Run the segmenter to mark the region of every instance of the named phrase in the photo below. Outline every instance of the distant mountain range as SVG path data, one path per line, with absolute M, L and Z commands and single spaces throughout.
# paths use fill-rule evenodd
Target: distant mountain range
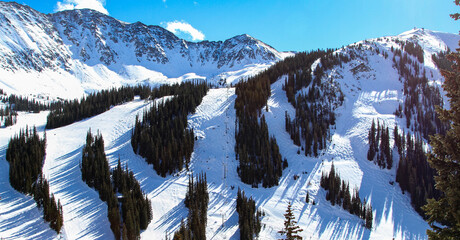
M 180 80 L 194 78 L 206 78 L 211 81 L 216 81 L 236 75 L 231 73 L 218 76 L 223 73 L 236 71 L 237 78 L 245 73 L 241 69 L 262 69 L 290 54 L 279 52 L 272 47 L 246 34 L 241 35 L 222 41 L 213 41 L 191 42 L 181 39 L 160 26 L 148 26 L 139 22 L 129 24 L 90 9 L 64 11 L 51 14 L 43 14 L 29 7 L 13 2 L 0 2 L 0 66 L 4 74 L 0 78 L 0 87 L 29 94 L 48 94 L 63 97 L 77 96 L 81 93 L 124 84 L 136 84 L 140 81 L 146 81 L 151 83 L 166 82 L 168 78 L 180 78 Z M 70 85 L 74 85 L 74 95 L 69 89 L 56 87 L 61 84 L 68 85 L 64 81 L 71 82 Z M 36 92 L 21 86 L 30 86 L 35 85 Z M 34 80 L 46 83 L 45 88 L 39 83 L 34 84 Z M 28 78 L 28 82 L 23 82 L 24 78 Z M 62 95 L 63 91 L 69 94 Z M 15 78 L 20 78 L 18 83 Z M 78 82 L 82 85 L 79 89 Z

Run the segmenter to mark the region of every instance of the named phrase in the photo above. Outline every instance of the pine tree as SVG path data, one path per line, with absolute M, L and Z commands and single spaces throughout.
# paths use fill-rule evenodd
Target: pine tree
M 205 174 L 200 174 L 198 177 L 194 178 L 193 175 L 189 177 L 189 183 L 184 202 L 185 206 L 189 209 L 189 213 L 187 219 L 187 224 L 181 223 L 181 227 L 176 231 L 174 235 L 174 239 L 194 239 L 205 240 L 206 238 L 205 229 L 206 231 L 207 214 L 207 210 L 209 199 L 206 176 Z
M 152 164 L 157 173 L 163 177 L 181 170 L 185 167 L 187 168 L 193 151 L 194 143 L 194 131 L 187 128 L 187 118 L 188 114 L 192 113 L 200 103 L 207 92 L 209 86 L 204 82 L 188 82 L 180 85 L 164 86 L 153 90 L 150 98 L 158 98 L 164 94 L 177 96 L 166 102 L 152 105 L 148 111 L 145 111 L 142 117 L 136 117 L 135 126 L 132 131 L 131 142 L 134 152 L 145 158 L 147 163 Z
M 437 108 L 441 119 L 450 123 L 451 129 L 444 135 L 439 134 L 431 137 L 432 152 L 428 154 L 428 160 L 430 164 L 437 172 L 437 176 L 435 176 L 436 188 L 444 193 L 439 199 L 429 199 L 427 204 L 423 208 L 426 213 L 431 228 L 427 232 L 429 239 L 460 239 L 460 140 L 460 49 L 448 56 L 449 60 L 453 61 L 452 71 L 441 70 L 445 80 L 443 87 L 449 100 L 451 110 Z M 451 15 L 456 20 L 458 20 L 459 13 Z M 460 1 L 456 0 L 455 4 L 460 6 Z
M 239 189 L 238 188 L 236 210 L 238 213 L 238 220 L 240 232 L 240 240 L 251 240 L 257 238 L 258 235 L 261 229 L 261 220 L 262 212 L 257 209 L 255 204 L 255 200 L 252 199 L 252 197 L 248 198 L 245 196 L 244 192 Z
M 365 224 L 366 228 L 370 229 L 372 228 L 373 218 L 372 206 L 370 205 L 366 208 L 365 215 Z
M 374 147 L 375 141 L 375 130 L 376 132 L 375 126 L 375 122 L 373 119 L 372 123 L 371 128 L 369 132 L 368 138 L 369 142 L 369 148 L 367 156 L 367 158 L 370 162 L 371 161 L 374 159 L 375 155 L 375 151 Z
M 296 226 L 297 222 L 293 219 L 295 219 L 295 217 L 293 213 L 291 204 L 289 201 L 288 206 L 286 212 L 284 215 L 285 217 L 284 227 L 282 231 L 277 232 L 284 236 L 286 236 L 281 239 L 290 240 L 302 240 L 302 237 L 298 235 L 298 233 L 304 231 L 297 224 Z

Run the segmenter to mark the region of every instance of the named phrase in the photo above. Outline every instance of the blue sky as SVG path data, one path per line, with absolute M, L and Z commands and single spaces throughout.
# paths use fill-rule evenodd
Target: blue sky
M 41 12 L 51 13 L 60 9 L 81 8 L 93 8 L 120 20 L 131 23 L 139 21 L 149 25 L 159 25 L 176 32 L 177 36 L 190 40 L 224 40 L 233 36 L 245 33 L 261 40 L 281 51 L 302 51 L 320 48 L 335 48 L 365 39 L 398 34 L 416 27 L 446 32 L 458 33 L 460 22 L 456 22 L 449 17 L 450 13 L 459 12 L 460 8 L 456 7 L 452 0 L 294 0 L 235 0 L 231 1 L 213 0 L 139 0 L 132 1 L 120 0 L 22 0 L 16 0 L 20 3 L 28 5 Z

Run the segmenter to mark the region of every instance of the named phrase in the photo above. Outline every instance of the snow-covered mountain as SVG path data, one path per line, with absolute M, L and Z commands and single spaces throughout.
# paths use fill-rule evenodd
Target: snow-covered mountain
M 139 22 L 129 24 L 90 9 L 66 11 L 45 15 L 27 6 L 11 2 L 0 2 L 0 64 L 1 70 L 0 87 L 10 92 L 68 98 L 80 97 L 83 93 L 126 84 L 134 85 L 142 82 L 155 83 L 177 82 L 185 79 L 206 78 L 212 82 L 225 78 L 229 83 L 242 77 L 250 75 L 267 67 L 291 53 L 280 53 L 270 46 L 248 35 L 244 34 L 222 41 L 189 42 L 179 38 L 170 32 L 158 26 L 148 26 Z
M 337 50 L 336 54 L 349 57 L 349 61 L 334 66 L 326 71 L 321 81 L 329 89 L 340 89 L 344 96 L 343 104 L 335 108 L 336 120 L 324 150 L 320 151 L 318 157 L 306 157 L 285 130 L 285 112 L 294 118 L 296 111 L 288 101 L 283 85 L 287 76 L 283 76 L 271 85 L 272 95 L 263 111 L 270 134 L 275 136 L 282 157 L 287 159 L 289 166 L 284 170 L 278 186 L 270 188 L 254 188 L 241 182 L 237 172 L 238 162 L 235 158 L 235 88 L 214 88 L 209 91 L 194 114 L 188 116 L 188 126 L 193 129 L 197 138 L 189 169 L 165 178 L 160 177 L 141 157 L 133 152 L 130 142 L 131 133 L 136 115 L 148 108 L 151 102 L 138 99 L 113 108 L 97 116 L 63 127 L 46 131 L 47 140 L 46 155 L 43 172 L 50 185 L 50 190 L 63 205 L 64 223 L 62 234 L 57 236 L 42 219 L 41 213 L 32 198 L 16 191 L 10 186 L 5 153 L 9 138 L 27 125 L 36 125 L 41 135 L 44 131 L 47 113 L 19 113 L 17 125 L 0 129 L 0 238 L 17 239 L 114 239 L 107 217 L 107 204 L 99 199 L 98 193 L 82 181 L 79 166 L 86 134 L 89 128 L 94 132 L 99 131 L 104 138 L 107 157 L 112 168 L 116 166 L 118 159 L 129 167 L 152 203 L 153 219 L 146 230 L 141 233 L 141 239 L 162 239 L 167 235 L 171 236 L 187 213 L 184 202 L 188 178 L 191 173 L 207 172 L 209 199 L 206 233 L 208 239 L 239 239 L 238 220 L 235 201 L 238 187 L 254 198 L 258 207 L 265 212 L 259 239 L 278 239 L 288 202 L 292 202 L 293 212 L 299 225 L 304 231 L 299 234 L 306 239 L 426 239 L 427 224 L 412 206 L 409 193 L 403 194 L 396 178 L 397 155 L 392 169 L 383 169 L 367 159 L 368 134 L 372 121 L 378 119 L 393 132 L 395 126 L 406 133 L 414 134 L 414 127 L 407 127 L 406 116 L 395 116 L 394 111 L 405 101 L 404 80 L 394 63 L 400 58 L 396 53 L 406 41 L 418 44 L 422 48 L 421 62 L 414 56 L 407 56 L 414 62 L 418 61 L 420 74 L 425 73 L 429 86 L 441 86 L 443 78 L 432 58 L 432 54 L 457 48 L 460 36 L 423 29 L 413 29 L 399 35 L 361 41 Z M 146 26 L 139 23 L 127 24 L 90 10 L 77 10 L 45 15 L 16 3 L 0 3 L 1 28 L 0 49 L 2 68 L 0 72 L 0 88 L 26 94 L 31 93 L 46 96 L 76 96 L 90 90 L 144 81 L 162 83 L 204 76 L 213 79 L 227 78 L 229 82 L 258 71 L 285 56 L 259 41 L 244 35 L 221 42 L 207 42 L 193 43 L 181 40 L 160 27 Z M 332 162 L 343 179 L 373 206 L 373 229 L 366 229 L 361 219 L 326 200 L 326 192 L 319 186 L 322 172 L 328 172 Z M 316 204 L 306 204 L 305 199 L 307 193 Z M 321 64 L 319 59 L 312 66 L 312 71 Z M 246 64 L 255 67 L 249 71 Z M 395 145 L 392 136 L 389 145 Z M 184 63 L 178 70 L 173 67 Z

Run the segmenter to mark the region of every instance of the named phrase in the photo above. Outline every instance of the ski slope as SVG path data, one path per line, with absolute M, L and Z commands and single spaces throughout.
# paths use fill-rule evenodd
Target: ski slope
M 0 130 L 0 238 L 15 239 L 113 239 L 107 216 L 107 205 L 99 199 L 98 193 L 82 182 L 79 164 L 83 145 L 89 128 L 94 134 L 100 132 L 104 139 L 106 152 L 111 168 L 115 167 L 118 159 L 131 170 L 152 203 L 153 218 L 147 229 L 141 233 L 141 239 L 163 239 L 167 236 L 171 237 L 188 211 L 183 203 L 189 176 L 205 172 L 207 176 L 209 195 L 208 218 L 206 233 L 208 239 L 239 239 L 238 216 L 235 210 L 237 190 L 241 188 L 249 196 L 254 198 L 258 207 L 265 212 L 259 239 L 277 239 L 281 237 L 278 232 L 283 226 L 285 209 L 291 201 L 298 225 L 304 230 L 300 235 L 306 239 L 425 239 L 428 224 L 411 208 L 409 195 L 402 192 L 395 180 L 397 157 L 391 169 L 381 169 L 366 158 L 368 148 L 367 137 L 372 120 L 378 119 L 392 130 L 396 124 L 405 131 L 405 119 L 395 118 L 393 112 L 403 100 L 403 87 L 396 69 L 392 65 L 392 55 L 387 58 L 365 49 L 362 57 L 328 71 L 324 80 L 331 80 L 341 88 L 345 96 L 345 102 L 336 111 L 337 115 L 336 124 L 331 129 L 331 140 L 317 158 L 304 156 L 293 143 L 285 129 L 285 110 L 293 117 L 296 111 L 288 101 L 282 87 L 285 75 L 272 85 L 272 94 L 268 101 L 268 111 L 263 110 L 271 135 L 275 135 L 282 156 L 288 159 L 289 167 L 284 170 L 278 186 L 266 189 L 261 187 L 255 188 L 241 182 L 236 170 L 239 163 L 235 160 L 235 89 L 227 87 L 210 89 L 194 114 L 189 115 L 188 124 L 194 131 L 197 138 L 189 169 L 165 178 L 158 176 L 151 166 L 133 152 L 130 141 L 131 133 L 136 115 L 140 114 L 155 102 L 138 99 L 115 107 L 104 113 L 61 128 L 46 131 L 47 145 L 43 172 L 50 184 L 50 190 L 63 205 L 64 217 L 63 232 L 58 236 L 42 219 L 42 214 L 31 197 L 20 194 L 10 186 L 8 178 L 8 165 L 5 154 L 9 138 L 27 125 L 37 127 L 40 134 L 44 133 L 47 113 L 20 113 L 17 124 Z M 343 180 L 348 181 L 352 187 L 359 189 L 361 199 L 366 198 L 373 208 L 374 222 L 371 230 L 365 228 L 363 220 L 326 201 L 325 192 L 320 186 L 321 173 L 329 171 L 332 161 Z M 417 29 L 389 38 L 406 39 L 417 38 L 425 51 L 425 69 L 433 74 L 428 78 L 432 84 L 441 84 L 443 79 L 431 60 L 431 54 L 451 47 L 460 37 Z M 366 47 L 380 48 L 380 52 L 397 46 L 390 41 L 374 39 L 362 44 Z M 355 74 L 353 69 L 360 64 L 365 64 L 369 69 Z M 307 192 L 316 205 L 304 203 Z M 227 84 L 235 81 L 227 78 Z
M 39 114 L 26 114 L 20 113 L 18 117 L 18 122 L 13 126 L 0 129 L 0 216 L 0 238 L 13 239 L 56 239 L 56 233 L 42 220 L 43 214 L 37 209 L 36 204 L 32 197 L 23 195 L 12 188 L 9 182 L 9 165 L 6 159 L 6 151 L 10 137 L 19 133 L 20 129 L 32 124 L 37 125 L 39 131 L 43 133 L 44 125 L 46 121 L 47 112 L 42 112 Z
M 267 189 L 250 187 L 240 181 L 236 171 L 237 165 L 234 150 L 234 132 L 235 112 L 233 107 L 235 96 L 233 88 L 211 89 L 195 113 L 189 117 L 189 125 L 194 128 L 198 138 L 189 171 L 184 171 L 166 178 L 159 177 L 154 170 L 132 151 L 130 136 L 136 114 L 140 114 L 150 104 L 141 100 L 137 100 L 116 107 L 98 116 L 64 127 L 47 131 L 47 152 L 43 171 L 50 184 L 50 190 L 62 202 L 64 213 L 64 230 L 61 237 L 65 239 L 113 239 L 107 218 L 107 205 L 100 200 L 96 191 L 90 188 L 82 181 L 79 166 L 82 148 L 89 128 L 93 133 L 100 132 L 104 138 L 106 152 L 111 167 L 115 167 L 118 158 L 133 171 L 141 186 L 152 202 L 153 220 L 141 235 L 141 239 L 161 239 L 167 234 L 172 235 L 182 219 L 187 217 L 187 210 L 183 204 L 189 174 L 206 172 L 210 198 L 208 210 L 207 239 L 239 239 L 238 216 L 235 210 L 237 189 L 240 188 L 255 199 L 257 204 L 266 214 L 262 221 L 264 225 L 259 239 L 276 239 L 283 223 L 285 210 L 289 201 L 293 202 L 293 208 L 300 225 L 305 231 L 301 234 L 307 239 L 382 239 L 406 235 L 422 236 L 427 226 L 410 206 L 409 197 L 402 195 L 397 187 L 388 184 L 392 173 L 381 170 L 366 160 L 364 153 L 354 155 L 351 146 L 362 139 L 346 132 L 347 128 L 338 124 L 331 145 L 324 155 L 316 159 L 297 154 L 297 147 L 293 145 L 288 134 L 284 130 L 284 110 L 294 111 L 281 88 L 281 80 L 272 85 L 273 94 L 269 101 L 269 112 L 265 113 L 271 134 L 276 136 L 282 156 L 288 159 L 289 167 L 284 170 L 279 186 Z M 361 219 L 329 204 L 325 199 L 325 192 L 318 187 L 321 171 L 327 170 L 332 158 L 342 177 L 361 188 L 361 196 L 371 197 L 375 213 L 375 228 L 372 232 L 365 229 Z M 33 201 L 29 196 L 29 208 L 15 208 L 13 213 L 34 218 L 36 231 L 22 232 L 19 238 L 42 238 L 51 239 L 59 237 L 42 221 Z M 41 113 L 39 118 L 32 114 L 26 118 L 18 118 L 32 121 L 43 131 L 46 113 Z M 8 197 L 0 201 L 1 207 L 13 204 L 19 200 Z M 317 205 L 305 204 L 305 197 L 307 190 Z M 0 231 L 4 237 L 16 238 L 12 232 Z M 20 122 L 16 126 L 16 131 L 26 122 Z M 15 129 L 0 129 L 13 133 Z M 3 138 L 2 145 L 7 144 L 7 138 Z M 2 190 L 1 196 L 11 194 Z M 18 193 L 16 198 L 27 198 Z M 295 181 L 293 175 L 300 175 Z M 342 117 L 347 118 L 344 110 Z M 1 163 L 7 165 L 6 160 Z

